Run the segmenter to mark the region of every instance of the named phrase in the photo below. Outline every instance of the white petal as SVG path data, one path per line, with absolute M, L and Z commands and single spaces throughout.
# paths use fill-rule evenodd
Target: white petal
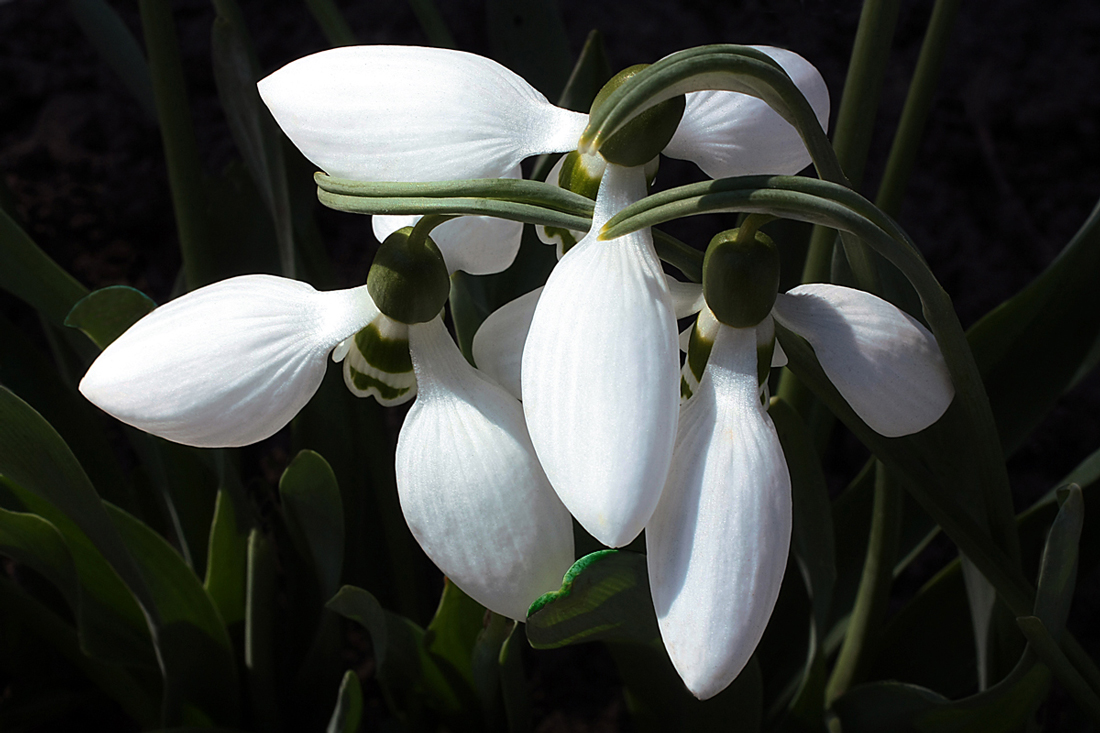
M 573 559 L 572 521 L 542 472 L 527 435 L 522 410 L 517 401 L 466 363 L 438 317 L 433 322 L 409 326 L 410 345 L 420 392 L 400 431 L 396 454 L 396 474 L 401 507 L 413 535 L 436 565 L 472 598 L 497 613 L 522 621 L 530 604 L 544 593 L 558 588 Z
M 534 225 L 537 236 L 542 243 L 555 246 L 558 259 L 560 260 L 566 250 L 572 247 L 582 239 L 586 232 L 568 229 L 561 227 L 550 227 L 542 225 Z M 567 156 L 562 156 L 552 168 L 546 177 L 545 181 L 554 185 L 559 185 L 559 175 Z
M 711 178 L 761 174 L 795 174 L 811 163 L 811 158 L 795 128 L 773 111 L 763 100 L 740 93 L 724 91 L 704 91 L 687 94 L 687 105 L 679 127 L 664 152 L 667 156 L 693 161 Z M 823 129 L 827 128 L 830 109 L 828 91 L 820 74 L 808 61 L 788 50 L 765 46 L 755 46 L 780 64 L 810 102 Z
M 154 310 L 124 333 L 99 356 L 81 382 L 80 391 L 93 403 L 127 424 L 175 442 L 202 447 L 229 447 L 246 445 L 267 438 L 289 422 L 317 390 L 326 368 L 326 355 L 338 342 L 359 330 L 376 311 L 365 288 L 320 293 L 305 283 L 267 275 L 249 275 L 226 280 L 194 291 Z
M 827 284 L 801 285 L 778 298 L 773 313 L 779 323 L 802 336 L 810 343 L 825 373 L 857 414 L 875 431 L 887 437 L 898 437 L 923 430 L 941 417 L 953 399 L 954 389 L 940 350 L 932 334 L 916 320 L 886 301 L 863 291 Z
M 488 316 L 475 334 L 472 347 L 476 367 L 497 382 L 517 399 L 521 399 L 521 359 L 534 311 L 542 291 L 541 287 L 509 302 Z
M 327 50 L 294 61 L 259 82 L 259 92 L 281 128 L 308 159 L 333 176 L 364 181 L 428 181 L 501 176 L 530 155 L 574 149 L 588 116 L 558 108 L 516 74 L 490 59 L 459 51 L 405 46 L 354 46 Z
M 523 223 L 487 216 L 462 216 L 445 222 L 433 229 L 430 236 L 440 250 L 450 274 L 460 270 L 475 275 L 491 274 L 503 271 L 510 266 L 519 250 L 523 229 Z M 421 219 L 420 215 L 377 215 L 372 217 L 373 232 L 380 243 L 402 227 L 413 226 Z M 504 178 L 520 178 L 521 171 L 517 165 Z
M 675 457 L 661 501 L 646 530 L 647 560 L 652 593 L 664 645 L 687 687 L 701 700 L 714 696 L 733 681 L 750 658 L 763 633 L 779 593 L 789 550 L 792 511 L 789 474 L 773 424 L 758 399 L 755 336 L 752 329 L 721 328 L 697 394 L 681 410 Z
M 615 547 L 629 543 L 641 531 L 656 505 L 668 468 L 675 436 L 679 363 L 675 318 L 665 278 L 648 229 L 608 242 L 590 235 L 567 253 L 551 273 L 536 308 L 522 357 L 522 396 L 530 433 L 540 460 L 558 495 L 586 530 L 603 543 Z M 597 202 L 593 233 L 614 213 L 646 194 L 643 169 L 608 166 Z
M 684 318 L 699 312 L 704 304 L 702 285 L 697 283 L 685 282 L 680 281 L 666 274 L 666 279 L 670 292 L 675 313 L 677 320 Z

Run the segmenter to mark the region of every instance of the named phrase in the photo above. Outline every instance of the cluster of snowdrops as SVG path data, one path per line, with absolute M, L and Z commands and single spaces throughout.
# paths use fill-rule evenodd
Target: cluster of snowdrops
M 701 285 L 668 275 L 648 227 L 605 238 L 608 220 L 650 195 L 659 154 L 692 161 L 710 178 L 797 173 L 811 162 L 802 135 L 760 97 L 727 89 L 669 90 L 597 146 L 582 144 L 590 115 L 559 108 L 515 74 L 489 59 L 457 51 L 392 45 L 338 48 L 299 59 L 259 82 L 260 95 L 289 139 L 333 181 L 406 183 L 520 178 L 520 162 L 534 155 L 564 153 L 547 182 L 595 201 L 588 231 L 541 223 L 539 237 L 557 248 L 559 260 L 545 284 L 489 315 L 473 339 L 474 366 L 463 357 L 443 321 L 452 273 L 489 274 L 507 269 L 519 249 L 524 217 L 375 215 L 372 227 L 382 243 L 364 286 L 322 293 L 303 282 L 266 275 L 243 276 L 203 287 L 156 309 L 115 341 L 93 364 L 79 387 L 88 399 L 125 423 L 181 444 L 204 447 L 240 446 L 266 439 L 288 423 L 317 390 L 331 354 L 351 391 L 391 406 L 415 399 L 399 433 L 395 469 L 402 511 L 414 536 L 434 563 L 467 594 L 494 612 L 522 621 L 534 600 L 557 587 L 575 559 L 571 515 L 602 544 L 621 548 L 645 531 L 648 572 L 662 639 L 679 674 L 696 697 L 709 698 L 728 686 L 746 664 L 767 626 L 787 563 L 792 517 L 790 476 L 768 409 L 768 370 L 786 362 L 775 337 L 776 323 L 806 340 L 832 383 L 869 427 L 890 438 L 920 431 L 940 418 L 955 394 L 934 336 L 917 320 L 873 294 L 835 285 L 809 283 L 779 294 L 779 255 L 757 214 L 714 237 L 706 251 Z M 828 92 L 815 67 L 793 52 L 768 47 L 744 47 L 747 58 L 782 69 L 806 99 L 823 129 L 830 113 Z M 593 103 L 593 111 L 642 72 L 634 66 L 612 79 Z

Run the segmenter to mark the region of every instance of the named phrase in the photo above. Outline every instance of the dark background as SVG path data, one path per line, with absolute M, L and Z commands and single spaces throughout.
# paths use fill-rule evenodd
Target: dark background
M 1055 256 L 1086 217 L 1100 193 L 1100 2 L 1073 0 L 1056 3 L 1004 0 L 994 3 L 962 3 L 936 102 L 900 219 L 955 302 L 964 328 L 1031 281 Z M 170 295 L 179 265 L 175 226 L 158 131 L 80 33 L 62 1 L 14 0 L 0 5 L 0 173 L 30 234 L 51 256 L 89 288 L 128 283 L 162 302 Z M 631 2 L 561 0 L 561 6 L 574 54 L 592 27 L 603 31 L 613 69 L 654 60 L 687 46 L 723 42 L 779 45 L 797 51 L 820 69 L 831 91 L 835 118 L 859 13 L 859 3 L 787 0 L 731 2 L 638 0 Z M 1100 445 L 1100 379 L 1095 373 L 1065 397 L 1009 464 L 1018 509 L 1027 506 Z M 625 715 L 612 679 L 591 694 L 554 681 L 560 677 L 614 676 L 613 666 L 597 651 L 539 655 L 535 674 L 539 730 L 618 730 Z M 217 172 L 238 155 L 221 112 L 210 66 L 211 4 L 202 0 L 181 0 L 174 5 L 201 153 L 208 172 Z M 920 45 L 931 2 L 904 2 L 890 62 L 862 193 L 873 197 Z M 328 44 L 301 2 L 240 0 L 265 73 Z M 340 4 L 362 43 L 427 43 L 413 14 L 403 0 L 343 0 Z M 363 283 L 374 248 L 367 219 L 320 210 L 319 222 L 346 286 Z M 1070 625 L 1089 652 L 1099 655 L 1100 577 L 1094 567 L 1082 571 Z M 440 7 L 461 49 L 490 55 L 482 2 L 439 0 Z M 835 486 L 842 486 L 863 458 L 842 435 L 827 459 Z M 898 585 L 900 594 L 913 593 L 954 549 L 944 540 Z M 12 298 L 0 293 L 0 308 L 30 333 L 38 332 L 33 313 Z M 136 2 L 112 2 L 140 39 Z

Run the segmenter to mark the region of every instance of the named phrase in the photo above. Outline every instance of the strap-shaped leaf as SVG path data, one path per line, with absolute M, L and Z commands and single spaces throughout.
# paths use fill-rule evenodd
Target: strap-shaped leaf
M 118 665 L 101 661 L 85 654 L 75 629 L 52 610 L 6 578 L 0 578 L 0 604 L 11 619 L 17 619 L 25 628 L 55 649 L 104 692 L 119 703 L 123 710 L 144 728 L 150 728 L 158 723 L 160 716 L 159 700 L 130 672 Z
M 526 635 L 534 648 L 554 648 L 594 640 L 658 643 L 660 637 L 652 602 L 644 554 L 615 550 L 603 550 L 582 557 L 566 573 L 560 590 L 547 593 L 534 602 L 528 612 Z
M 153 310 L 156 306 L 155 302 L 139 290 L 126 286 L 109 286 L 89 294 L 76 303 L 65 318 L 64 325 L 82 330 L 101 350 L 105 348 L 138 320 Z
M 343 677 L 337 696 L 337 700 L 335 708 L 327 726 L 326 733 L 356 733 L 359 728 L 363 708 L 362 689 L 357 674 L 352 670 L 348 670 Z
M 85 35 L 103 59 L 121 79 L 126 87 L 150 120 L 156 120 L 156 111 L 150 74 L 139 44 L 120 17 L 115 9 L 103 0 L 69 0 L 68 4 L 70 12 Z
M 468 596 L 450 580 L 445 578 L 444 587 L 436 613 L 426 629 L 425 642 L 429 651 L 434 655 L 445 660 L 466 679 L 471 688 L 475 687 L 473 664 L 474 650 L 484 625 L 486 609 Z
M 62 324 L 73 305 L 88 293 L 87 289 L 61 268 L 43 251 L 34 242 L 6 211 L 0 210 L 0 287 L 38 310 L 49 321 L 58 325 Z
M 64 441 L 40 415 L 7 388 L 0 386 L 0 472 L 14 483 L 54 506 L 77 525 L 131 590 L 155 625 L 158 613 L 143 575 L 87 477 Z
M 408 619 L 384 610 L 372 594 L 362 589 L 345 585 L 325 606 L 331 610 L 362 625 L 371 636 L 379 680 L 395 708 L 394 712 L 407 720 L 415 720 L 426 709 L 435 711 L 446 719 L 462 720 L 469 726 L 471 718 L 480 719 L 477 698 L 473 691 L 453 669 L 427 650 L 424 630 Z
M 157 630 L 156 642 L 167 667 L 165 716 L 168 721 L 183 723 L 236 723 L 241 715 L 237 672 L 228 633 L 213 602 L 192 570 L 164 538 L 121 509 L 105 504 L 110 517 L 145 577 L 160 620 Z
M 214 517 L 211 528 L 204 586 L 218 610 L 228 630 L 244 622 L 246 602 L 247 576 L 248 529 L 238 517 L 232 498 L 225 490 L 219 490 L 216 499 Z
M 256 84 L 261 75 L 253 46 L 236 0 L 215 0 L 217 13 L 212 32 L 212 61 L 220 98 L 235 142 L 246 163 L 258 190 L 274 222 L 282 276 L 295 278 L 295 256 L 293 227 L 284 159 L 279 133 L 272 117 L 260 98 Z
M 289 532 L 300 554 L 310 564 L 324 598 L 331 598 L 339 590 L 344 553 L 344 514 L 339 487 L 333 470 L 321 455 L 313 451 L 305 450 L 298 453 L 280 478 L 279 492 Z
M 565 84 L 572 65 L 572 55 L 562 15 L 556 0 L 489 0 L 486 4 L 487 30 L 494 58 L 517 73 L 550 99 L 556 98 Z
M 1100 308 L 1096 307 L 1095 288 L 1100 272 L 1100 207 L 1099 203 L 1085 223 L 1050 266 L 1026 288 L 993 310 L 972 326 L 967 335 L 987 390 L 1006 455 L 1011 455 L 1049 412 L 1056 400 L 1073 384 L 1091 349 L 1100 337 Z

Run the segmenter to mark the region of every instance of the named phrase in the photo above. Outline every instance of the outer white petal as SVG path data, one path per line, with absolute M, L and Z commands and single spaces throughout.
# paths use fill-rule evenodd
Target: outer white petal
M 327 50 L 294 61 L 259 82 L 259 93 L 282 129 L 307 158 L 333 176 L 366 181 L 427 181 L 501 176 L 530 155 L 574 149 L 588 116 L 558 108 L 516 74 L 489 59 L 460 51 L 403 46 L 354 46 Z
M 610 241 L 600 241 L 591 233 L 566 254 L 550 274 L 535 311 L 522 357 L 522 397 L 531 437 L 547 476 L 569 510 L 592 535 L 610 547 L 624 546 L 641 532 L 658 501 L 671 458 L 678 401 L 679 365 L 675 319 L 668 287 L 648 229 Z M 601 185 L 592 232 L 596 232 L 611 215 L 646 194 L 643 169 L 609 166 Z
M 528 438 L 521 407 L 515 399 L 466 363 L 438 317 L 432 322 L 410 326 L 408 336 L 420 392 L 401 429 L 396 452 L 396 472 L 400 504 L 413 535 L 436 565 L 470 596 L 493 611 L 515 619 L 524 620 L 528 606 L 543 593 L 557 589 L 573 560 L 572 521 L 543 474 Z
M 689 689 L 702 700 L 714 696 L 733 681 L 750 658 L 763 633 L 779 593 L 789 548 L 792 510 L 789 474 L 774 426 L 758 399 L 755 334 L 752 329 L 721 328 L 697 394 L 682 408 L 674 461 L 662 499 L 646 530 L 649 577 L 662 638 L 674 665 Z
M 521 399 L 521 358 L 536 305 L 542 292 L 541 287 L 511 301 L 489 315 L 475 334 L 472 346 L 474 361 L 478 369 L 496 381 L 517 399 Z
M 441 251 L 449 272 L 453 273 L 460 270 L 475 275 L 491 274 L 503 271 L 510 266 L 519 250 L 523 229 L 523 223 L 487 216 L 463 216 L 445 222 L 431 231 L 431 237 Z M 397 230 L 407 226 L 414 226 L 422 216 L 416 215 L 377 215 L 372 217 L 373 232 L 380 242 Z M 511 178 L 521 178 L 520 169 L 517 165 L 504 177 Z
M 248 275 L 206 286 L 160 307 L 135 324 L 107 348 L 92 365 L 80 384 L 80 391 L 93 403 L 127 424 L 175 442 L 202 447 L 226 447 L 246 445 L 267 438 L 289 422 L 315 392 L 325 372 L 327 353 L 340 341 L 359 330 L 376 311 L 365 288 L 320 293 L 306 283 L 267 275 Z
M 666 274 L 666 279 L 670 292 L 677 320 L 690 316 L 701 311 L 705 303 L 701 284 L 680 281 Z
M 688 94 L 685 112 L 674 136 L 663 152 L 671 157 L 689 160 L 696 163 L 711 178 L 761 174 L 795 174 L 811 162 L 811 158 L 795 128 L 777 114 L 763 100 L 739 93 L 723 91 L 704 91 Z M 788 50 L 765 46 L 755 46 L 780 64 L 810 102 L 823 129 L 827 128 L 830 107 L 828 91 L 819 72 L 804 58 Z
M 888 302 L 864 291 L 828 284 L 811 284 L 797 287 L 777 299 L 773 314 L 780 324 L 804 337 L 811 345 L 825 373 L 858 415 L 875 431 L 887 437 L 898 437 L 923 430 L 941 417 L 953 399 L 954 389 L 936 339 L 923 325 Z

